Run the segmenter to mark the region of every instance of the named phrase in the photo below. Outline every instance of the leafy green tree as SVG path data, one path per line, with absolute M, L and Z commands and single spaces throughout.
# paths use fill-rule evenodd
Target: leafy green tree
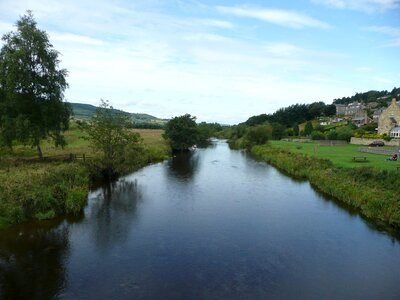
M 275 140 L 279 140 L 284 137 L 285 131 L 285 126 L 279 123 L 275 122 L 271 124 L 272 126 L 273 131 L 272 132 L 272 138 Z
M 252 146 L 257 145 L 265 144 L 272 137 L 273 133 L 273 128 L 271 125 L 267 124 L 268 125 L 258 125 L 249 127 L 245 135 L 245 143 L 247 147 L 247 148 L 251 148 Z
M 314 128 L 313 127 L 312 123 L 309 121 L 308 121 L 305 126 L 304 130 L 304 134 L 306 135 L 310 135 L 312 132 Z
M 298 124 L 295 124 L 293 127 L 294 136 L 299 136 L 300 132 L 300 130 Z
M 331 129 L 328 133 L 327 131 L 326 138 L 329 140 L 337 140 L 338 136 L 338 135 L 335 129 Z
M 58 52 L 54 50 L 46 32 L 37 28 L 37 23 L 29 10 L 26 15 L 22 16 L 16 23 L 17 29 L 4 35 L 2 39 L 4 44 L 0 51 L 0 126 L 1 142 L 11 148 L 14 139 L 36 147 L 39 158 L 42 158 L 42 151 L 40 145 L 41 140 L 49 137 L 53 139 L 56 146 L 65 145 L 65 141 L 62 134 L 68 128 L 71 111 L 70 106 L 63 102 L 64 92 L 68 85 L 66 81 L 67 70 L 59 68 Z
M 180 151 L 185 151 L 197 143 L 199 139 L 199 133 L 197 127 L 196 121 L 196 117 L 189 115 L 191 114 L 186 114 L 181 116 L 175 117 L 168 122 L 165 127 L 164 138 L 169 142 L 172 149 Z
M 121 169 L 127 158 L 127 153 L 135 149 L 139 150 L 140 135 L 127 128 L 131 123 L 130 116 L 123 112 L 115 110 L 113 108 L 108 101 L 101 100 L 101 104 L 98 108 L 88 124 L 84 124 L 82 128 L 86 133 L 91 146 L 94 151 L 100 153 L 100 159 L 93 167 L 98 169 L 97 173 L 101 172 L 105 176 L 103 177 L 111 178 L 120 173 Z
M 223 130 L 223 129 L 221 125 L 217 123 L 210 123 L 202 122 L 197 125 L 198 135 L 198 143 L 202 145 L 207 145 L 211 137 L 215 137 L 218 131 L 219 132 Z
M 349 126 L 341 126 L 343 127 L 339 127 L 336 129 L 337 135 L 337 139 L 339 140 L 343 140 L 350 141 L 350 140 L 353 135 L 353 129 Z
M 325 140 L 325 136 L 321 131 L 317 131 L 315 129 L 311 134 L 312 140 Z
M 332 116 L 336 115 L 336 106 L 333 104 L 325 106 L 324 111 L 324 115 L 327 116 Z

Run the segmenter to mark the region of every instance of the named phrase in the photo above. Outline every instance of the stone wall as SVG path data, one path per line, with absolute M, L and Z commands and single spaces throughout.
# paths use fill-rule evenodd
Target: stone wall
M 400 139 L 393 139 L 389 142 L 382 139 L 376 139 L 360 138 L 352 137 L 350 143 L 350 144 L 363 145 L 368 145 L 374 141 L 382 141 L 388 146 L 400 146 Z

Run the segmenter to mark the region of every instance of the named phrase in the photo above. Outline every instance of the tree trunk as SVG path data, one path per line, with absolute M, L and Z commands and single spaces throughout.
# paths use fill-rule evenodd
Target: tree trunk
M 38 157 L 41 161 L 43 158 L 43 156 L 42 151 L 40 145 L 41 144 L 37 144 L 37 151 Z

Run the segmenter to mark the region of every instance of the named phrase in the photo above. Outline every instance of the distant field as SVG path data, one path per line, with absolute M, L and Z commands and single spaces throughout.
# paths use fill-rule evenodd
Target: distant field
M 71 122 L 70 129 L 64 133 L 67 144 L 64 148 L 59 147 L 55 147 L 53 141 L 42 141 L 42 150 L 44 156 L 65 155 L 70 153 L 77 154 L 91 153 L 92 151 L 89 146 L 89 141 L 84 139 L 85 134 L 79 129 L 75 122 Z M 133 129 L 133 131 L 137 132 L 142 136 L 144 145 L 165 145 L 165 140 L 161 137 L 164 131 L 161 129 Z M 37 154 L 36 149 L 29 146 L 19 145 L 15 145 L 12 154 L 0 153 L 4 157 L 35 157 Z
M 325 146 L 320 146 L 315 143 L 288 142 L 286 141 L 270 141 L 271 145 L 289 150 L 294 153 L 302 153 L 308 155 L 331 160 L 333 164 L 339 167 L 354 168 L 352 167 L 369 166 L 389 170 L 396 170 L 396 167 L 400 166 L 400 162 L 386 161 L 387 155 L 365 153 L 359 151 L 360 145 Z M 367 157 L 368 162 L 353 162 L 352 159 L 356 156 L 363 156 Z M 398 151 L 398 147 L 384 147 L 388 149 L 393 149 L 393 154 Z

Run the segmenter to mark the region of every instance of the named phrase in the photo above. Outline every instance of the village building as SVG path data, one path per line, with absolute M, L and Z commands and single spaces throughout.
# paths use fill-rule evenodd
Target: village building
M 365 106 L 361 103 L 356 102 L 352 102 L 347 105 L 343 104 L 335 104 L 336 108 L 336 114 L 339 115 L 343 116 L 354 117 L 357 113 L 361 113 L 364 110 Z
M 357 112 L 356 112 L 353 118 L 352 117 L 352 122 L 358 127 L 368 124 L 371 120 L 368 116 L 366 111 L 365 110 L 361 110 Z
M 400 107 L 395 98 L 393 98 L 392 102 L 388 108 L 384 111 L 381 114 L 378 121 L 378 134 L 397 134 L 397 131 L 398 132 L 396 128 L 400 126 Z M 398 138 L 400 138 L 397 136 L 392 136 Z
M 390 131 L 390 136 L 391 138 L 395 138 L 399 139 L 400 137 L 400 127 L 399 126 L 392 128 Z
M 377 109 L 373 112 L 373 122 L 374 122 L 378 123 L 380 115 L 384 112 L 386 108 L 382 108 L 384 107 Z

